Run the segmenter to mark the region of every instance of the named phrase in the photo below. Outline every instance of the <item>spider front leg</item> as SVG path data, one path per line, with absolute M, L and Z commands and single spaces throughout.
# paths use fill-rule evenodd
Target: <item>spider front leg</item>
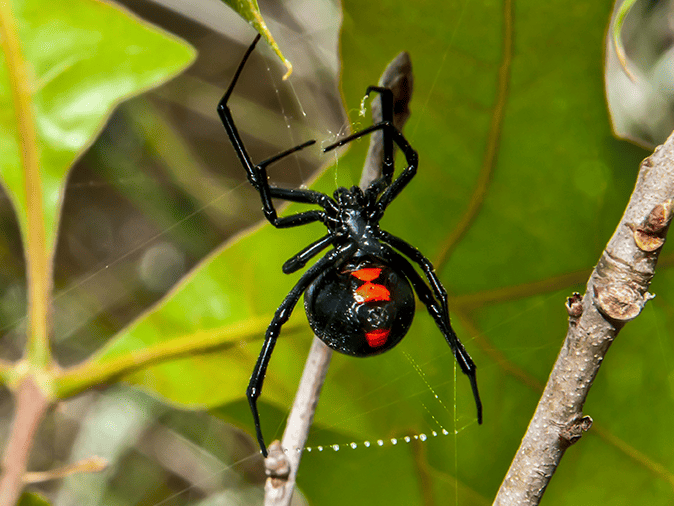
M 355 244 L 351 243 L 336 249 L 332 250 L 319 260 L 305 272 L 297 283 L 288 294 L 276 311 L 274 317 L 267 329 L 264 343 L 250 379 L 246 394 L 249 402 L 255 425 L 257 439 L 264 457 L 267 457 L 267 450 L 261 430 L 259 412 L 257 406 L 257 400 L 260 396 L 268 365 L 275 345 L 282 326 L 289 319 L 296 304 L 302 294 L 319 275 L 326 270 L 332 268 L 336 263 L 352 254 L 356 248 Z
M 398 269 L 408 278 L 421 302 L 425 304 L 429 313 L 444 336 L 452 351 L 456 360 L 462 371 L 469 379 L 476 406 L 478 423 L 482 424 L 482 405 L 478 389 L 475 364 L 451 326 L 448 314 L 441 304 L 433 297 L 433 293 L 410 263 L 402 256 L 388 246 L 384 245 L 385 258 L 390 264 Z
M 311 140 L 282 152 L 256 165 L 252 161 L 237 130 L 232 114 L 227 104 L 240 75 L 248 59 L 260 38 L 259 34 L 246 52 L 228 88 L 218 105 L 217 110 L 225 128 L 230 141 L 242 165 L 246 171 L 249 182 L 259 191 L 262 202 L 263 211 L 268 221 L 277 228 L 283 228 L 301 225 L 315 221 L 324 221 L 325 217 L 324 213 L 319 211 L 310 211 L 292 216 L 279 218 L 273 204 L 272 197 L 286 198 L 283 192 L 276 192 L 269 186 L 266 168 L 270 164 L 280 160 L 302 149 L 315 143 L 315 141 Z M 301 191 L 290 194 L 289 200 L 299 199 L 304 202 L 318 203 L 324 207 L 328 205 L 326 200 L 313 196 L 318 192 Z
M 366 128 L 324 148 L 323 151 L 327 152 L 373 132 L 380 130 L 384 131 L 384 138 L 388 132 L 397 146 L 401 149 L 406 159 L 408 165 L 403 171 L 400 176 L 387 186 L 376 205 L 376 207 L 371 217 L 372 221 L 378 221 L 383 215 L 385 210 L 391 202 L 405 187 L 416 174 L 418 165 L 418 154 L 412 147 L 400 131 L 389 121 L 384 121 Z M 377 192 L 382 189 L 378 185 L 382 180 L 374 181 L 367 191 L 375 187 Z
M 394 148 L 393 139 L 389 128 L 382 129 L 382 141 L 381 139 L 383 153 L 381 173 L 384 185 L 387 186 L 391 184 L 394 171 Z M 388 88 L 379 86 L 369 86 L 366 91 L 366 98 L 374 91 L 380 94 L 381 106 L 381 123 L 389 124 L 393 127 L 394 115 L 394 99 L 392 90 Z
M 307 262 L 321 251 L 332 243 L 333 239 L 333 235 L 329 234 L 315 241 L 285 262 L 282 267 L 282 270 L 286 275 L 296 271 L 305 266 Z

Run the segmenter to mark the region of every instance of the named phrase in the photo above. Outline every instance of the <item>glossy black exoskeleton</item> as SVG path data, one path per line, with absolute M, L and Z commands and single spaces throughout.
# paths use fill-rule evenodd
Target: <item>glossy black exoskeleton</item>
M 333 349 L 344 354 L 362 357 L 379 354 L 392 348 L 401 341 L 409 329 L 413 319 L 415 306 L 414 296 L 411 286 L 405 277 L 376 258 L 365 258 L 324 272 L 311 284 L 304 294 L 305 308 L 309 323 L 316 336 Z
M 379 223 L 386 209 L 416 174 L 419 156 L 393 124 L 393 95 L 390 89 L 370 86 L 366 93 L 377 92 L 381 95 L 382 121 L 322 149 L 326 152 L 375 131 L 382 130 L 384 152 L 381 177 L 375 180 L 364 190 L 358 187 L 338 188 L 332 197 L 314 190 L 277 188 L 269 185 L 266 170 L 268 165 L 316 142 L 311 140 L 255 165 L 251 160 L 239 135 L 227 103 L 245 63 L 259 40 L 259 35 L 246 53 L 217 109 L 232 144 L 247 174 L 248 180 L 260 193 L 265 217 L 275 228 L 285 228 L 320 221 L 327 227 L 327 234 L 303 249 L 283 264 L 283 272 L 287 274 L 295 272 L 326 248 L 332 247 L 327 253 L 306 270 L 278 308 L 266 332 L 264 344 L 250 379 L 247 395 L 255 423 L 257 438 L 263 455 L 267 456 L 257 406 L 269 361 L 282 326 L 289 318 L 301 295 L 305 292 L 305 307 L 310 324 L 316 335 L 332 348 L 348 355 L 368 356 L 380 353 L 394 347 L 407 333 L 414 315 L 414 291 L 425 306 L 449 345 L 460 368 L 469 378 L 477 409 L 477 422 L 482 423 L 482 406 L 478 392 L 475 365 L 451 327 L 447 303 L 447 293 L 437 276 L 431 263 L 412 245 L 379 228 Z M 272 198 L 319 206 L 322 210 L 311 210 L 278 218 Z M 408 165 L 397 178 L 393 180 L 394 168 L 393 146 L 394 142 L 404 155 Z M 407 258 L 416 264 L 426 278 L 427 284 Z

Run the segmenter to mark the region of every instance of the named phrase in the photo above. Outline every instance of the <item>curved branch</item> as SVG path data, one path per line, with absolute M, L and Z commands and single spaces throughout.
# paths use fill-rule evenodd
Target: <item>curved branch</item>
M 537 505 L 540 500 L 566 449 L 580 438 L 583 432 L 590 428 L 593 419 L 583 415 L 582 408 L 605 355 L 618 333 L 627 322 L 637 317 L 645 304 L 653 296 L 647 291 L 655 271 L 655 267 L 672 217 L 672 200 L 674 196 L 674 134 L 648 158 L 642 162 L 636 185 L 624 214 L 615 232 L 588 281 L 585 296 L 575 294 L 568 299 L 569 325 L 566 338 L 525 436 L 495 499 L 494 505 Z

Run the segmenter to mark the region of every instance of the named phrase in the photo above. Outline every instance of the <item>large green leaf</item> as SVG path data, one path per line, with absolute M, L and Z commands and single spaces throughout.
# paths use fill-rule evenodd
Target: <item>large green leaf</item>
M 454 327 L 478 365 L 478 378 L 485 407 L 485 425 L 477 426 L 468 382 L 456 368 L 444 339 L 421 307 L 409 335 L 396 349 L 381 357 L 365 360 L 334 356 L 309 442 L 313 446 L 339 443 L 341 450 L 306 454 L 298 483 L 316 504 L 357 504 L 488 503 L 495 493 L 524 432 L 567 328 L 563 298 L 581 287 L 620 217 L 645 152 L 612 138 L 604 100 L 602 74 L 604 34 L 612 4 L 608 1 L 570 5 L 566 2 L 425 2 L 356 2 L 344 1 L 342 84 L 347 110 L 356 110 L 367 85 L 375 83 L 385 64 L 401 50 L 410 51 L 415 69 L 415 93 L 406 136 L 421 155 L 418 175 L 391 207 L 381 226 L 419 247 L 435 264 L 450 293 Z M 134 360 L 151 362 L 164 354 L 182 358 L 129 375 L 127 380 L 183 406 L 206 407 L 232 402 L 218 411 L 250 429 L 249 415 L 241 408 L 246 384 L 260 348 L 266 322 L 298 277 L 280 274 L 281 263 L 324 232 L 319 224 L 281 232 L 265 224 L 216 251 L 166 298 L 82 366 L 62 378 L 63 394 L 82 388 L 78 378 L 95 377 L 96 371 L 129 370 Z M 666 321 L 671 318 L 669 269 L 661 269 L 652 289 L 659 295 L 636 322 L 629 324 L 620 335 L 595 384 L 586 409 L 596 422 L 592 431 L 568 452 L 545 498 L 548 504 L 594 504 L 646 497 L 648 504 L 669 504 L 671 496 L 670 430 L 666 422 L 673 414 L 671 365 L 674 355 Z M 277 345 L 262 394 L 263 426 L 267 440 L 280 436 L 280 413 L 265 408 L 265 402 L 283 410 L 290 405 L 311 337 L 299 306 Z M 367 143 L 358 143 L 313 185 L 324 191 L 356 183 Z M 401 436 L 427 434 L 427 443 L 405 443 Z M 207 355 L 189 356 L 190 350 L 209 351 Z M 450 436 L 431 436 L 445 428 Z M 358 443 L 354 451 L 344 444 Z
M 15 0 L 3 8 L 4 55 L 0 71 L 1 121 L 0 154 L 0 178 L 14 205 L 23 235 L 28 236 L 28 212 L 26 194 L 31 191 L 24 173 L 30 169 L 24 165 L 28 156 L 38 167 L 38 176 L 42 190 L 44 232 L 48 251 L 53 251 L 66 173 L 74 161 L 91 142 L 103 125 L 114 106 L 122 100 L 167 80 L 185 67 L 194 57 L 193 50 L 169 35 L 136 20 L 121 10 L 105 3 L 88 0 L 75 0 L 71 2 L 50 2 L 34 0 Z M 23 95 L 30 108 L 24 111 L 17 104 Z

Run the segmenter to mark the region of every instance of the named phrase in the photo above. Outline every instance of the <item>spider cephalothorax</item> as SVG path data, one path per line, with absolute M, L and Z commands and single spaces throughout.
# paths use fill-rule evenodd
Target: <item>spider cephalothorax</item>
M 383 133 L 384 154 L 381 175 L 364 190 L 358 187 L 338 188 L 332 197 L 314 190 L 277 188 L 269 185 L 266 170 L 268 165 L 316 142 L 309 141 L 258 164 L 253 164 L 238 133 L 227 103 L 245 63 L 259 40 L 259 35 L 245 54 L 229 87 L 218 106 L 218 111 L 231 142 L 247 174 L 248 180 L 259 191 L 266 219 L 277 228 L 285 228 L 320 221 L 327 227 L 327 234 L 306 247 L 283 264 L 283 272 L 288 274 L 303 268 L 307 262 L 329 246 L 329 251 L 306 270 L 278 308 L 267 330 L 263 347 L 252 374 L 247 393 L 256 428 L 257 438 L 264 456 L 267 452 L 261 430 L 257 403 L 271 355 L 282 326 L 287 321 L 300 297 L 304 292 L 306 313 L 312 330 L 325 344 L 342 353 L 357 356 L 376 355 L 394 347 L 408 332 L 414 316 L 414 291 L 425 306 L 448 343 L 461 369 L 469 377 L 477 409 L 478 422 L 482 423 L 482 408 L 477 386 L 475 365 L 451 327 L 447 304 L 447 295 L 430 262 L 415 247 L 379 228 L 379 222 L 388 206 L 416 174 L 419 156 L 393 124 L 393 95 L 388 88 L 370 86 L 366 93 L 376 92 L 381 95 L 382 121 L 323 149 L 325 153 L 355 139 L 379 130 Z M 272 202 L 273 198 L 320 206 L 321 210 L 304 211 L 290 216 L 278 217 Z M 393 179 L 394 167 L 393 142 L 405 156 L 408 165 L 397 178 Z M 407 258 L 416 263 L 425 276 L 427 284 Z

